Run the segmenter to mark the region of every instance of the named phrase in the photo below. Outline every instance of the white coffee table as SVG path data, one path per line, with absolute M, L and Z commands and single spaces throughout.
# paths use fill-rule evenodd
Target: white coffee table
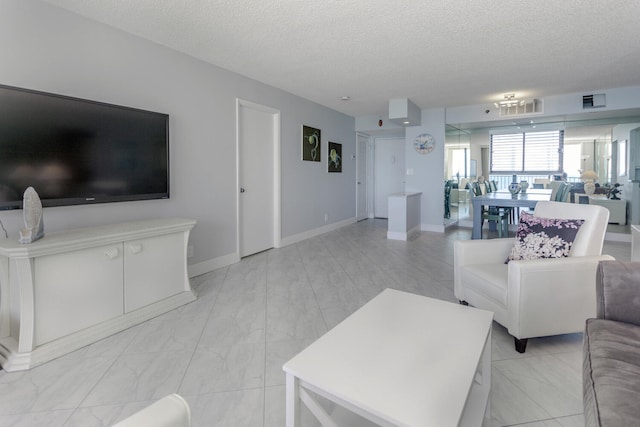
M 287 427 L 300 427 L 301 401 L 325 427 L 339 426 L 307 390 L 315 393 L 380 426 L 435 426 L 482 425 L 483 418 L 489 416 L 489 396 L 491 381 L 491 325 L 494 313 L 469 307 L 394 290 L 387 289 L 282 366 L 286 375 L 286 411 Z

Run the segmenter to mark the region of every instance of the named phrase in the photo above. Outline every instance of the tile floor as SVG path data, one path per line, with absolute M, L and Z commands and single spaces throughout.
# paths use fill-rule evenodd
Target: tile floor
M 385 288 L 389 287 L 455 302 L 453 291 L 453 240 L 470 238 L 471 229 L 453 228 L 442 234 L 425 232 L 411 242 L 390 241 L 386 239 L 386 220 L 368 220 L 280 249 L 267 251 L 244 259 L 239 263 L 194 279 L 193 284 L 200 297 L 195 302 L 29 371 L 9 373 L 0 370 L 0 426 L 109 426 L 169 393 L 177 392 L 185 396 L 192 410 L 194 426 L 239 427 L 284 427 L 284 375 L 280 369 L 283 363 Z M 583 426 L 581 387 L 581 334 L 530 340 L 526 354 L 515 353 L 512 340 L 501 326 L 493 324 L 492 425 L 563 426 Z M 630 243 L 606 242 L 604 251 L 623 261 L 630 258 Z M 309 413 L 304 413 L 305 425 L 318 426 Z

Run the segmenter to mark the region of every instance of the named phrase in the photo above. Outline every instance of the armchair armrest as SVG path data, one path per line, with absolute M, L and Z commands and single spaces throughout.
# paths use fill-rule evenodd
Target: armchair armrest
M 596 275 L 597 317 L 599 318 L 640 325 L 640 263 L 636 262 L 608 261 L 599 262 Z
M 513 245 L 513 238 L 498 238 L 500 239 L 477 240 L 460 240 L 454 241 L 454 292 L 457 298 L 464 299 L 464 288 L 461 282 L 461 271 L 466 265 L 481 264 L 502 264 L 506 259 Z
M 459 265 L 478 264 L 504 262 L 509 254 L 514 242 L 514 238 L 500 238 L 498 239 L 476 240 L 459 240 L 454 242 L 454 263 Z
M 519 339 L 578 332 L 584 330 L 584 323 L 587 318 L 596 316 L 596 271 L 601 260 L 614 260 L 610 255 L 600 255 L 549 259 L 510 261 L 508 268 L 507 314 L 510 334 Z
M 177 394 L 171 394 L 142 409 L 138 412 L 116 424 L 112 427 L 135 427 L 144 426 L 167 427 L 187 427 L 191 426 L 191 411 L 185 399 L 181 396 Z

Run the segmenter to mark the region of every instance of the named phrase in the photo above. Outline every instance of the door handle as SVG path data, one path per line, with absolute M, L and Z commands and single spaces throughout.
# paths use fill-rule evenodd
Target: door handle
M 240 193 L 244 193 L 245 191 L 245 189 L 241 187 L 240 189 Z

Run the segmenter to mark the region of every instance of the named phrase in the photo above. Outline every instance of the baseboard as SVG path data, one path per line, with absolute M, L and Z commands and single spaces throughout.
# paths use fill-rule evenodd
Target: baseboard
M 411 240 L 418 236 L 421 231 L 421 226 L 417 225 L 411 229 L 406 232 L 391 231 L 387 231 L 387 239 L 396 240 L 406 241 Z
M 345 220 L 330 224 L 314 229 L 310 230 L 291 236 L 281 239 L 280 246 L 278 247 L 283 247 L 300 242 L 313 237 L 324 234 L 328 232 L 332 231 L 357 222 L 356 217 L 352 217 Z
M 194 264 L 188 265 L 188 275 L 190 279 L 207 273 L 236 263 L 240 261 L 240 257 L 238 253 L 233 253 L 213 259 Z M 353 217 L 348 219 L 334 223 L 315 229 L 281 239 L 277 247 L 279 248 L 294 244 L 319 235 L 338 229 L 356 222 L 356 218 Z
M 192 278 L 236 263 L 240 261 L 239 253 L 231 253 L 231 254 L 190 265 L 188 265 L 188 274 L 189 278 Z
M 444 224 L 421 224 L 421 231 L 435 232 L 439 233 L 443 233 L 445 232 L 445 228 Z

